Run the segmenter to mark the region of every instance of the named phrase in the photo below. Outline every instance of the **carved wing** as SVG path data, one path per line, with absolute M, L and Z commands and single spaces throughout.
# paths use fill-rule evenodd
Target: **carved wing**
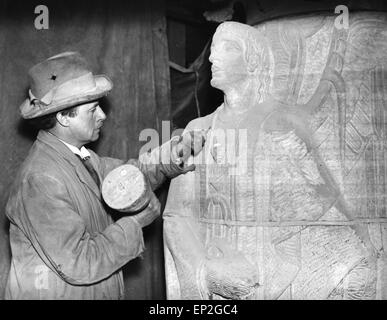
M 319 172 L 315 161 L 311 152 L 307 150 L 306 143 L 299 138 L 293 130 L 286 134 L 274 134 L 272 138 L 274 142 L 272 149 L 272 165 L 275 166 L 272 170 L 272 202 L 271 215 L 270 219 L 274 221 L 312 221 L 316 220 L 321 216 L 323 208 L 323 203 L 319 198 L 316 189 L 325 183 Z
M 386 106 L 387 101 L 386 82 L 387 59 L 384 53 L 387 48 L 386 18 L 382 16 L 377 16 L 366 21 L 354 19 L 351 24 L 351 28 L 348 35 L 348 41 L 342 76 L 347 88 L 351 88 L 346 93 L 344 133 L 343 138 L 344 142 L 342 148 L 343 153 L 344 173 L 343 181 L 344 187 L 344 193 L 351 206 L 361 217 L 376 218 L 386 217 L 386 178 L 387 173 L 386 152 L 387 119 Z
M 270 40 L 276 66 L 274 71 L 272 92 L 279 99 L 289 105 L 293 102 L 293 109 L 303 115 L 305 126 L 310 130 L 311 140 L 328 172 L 341 191 L 348 209 L 360 218 L 386 217 L 386 189 L 385 185 L 387 172 L 386 155 L 386 90 L 385 85 L 386 79 L 387 59 L 385 54 L 387 46 L 386 18 L 384 14 L 368 14 L 366 20 L 363 15 L 350 14 L 350 26 L 349 30 L 337 29 L 334 25 L 334 17 L 327 17 L 314 21 L 306 19 L 301 25 L 310 24 L 309 28 L 300 29 L 292 22 L 288 23 L 286 33 L 283 29 L 283 23 L 278 22 L 278 26 L 267 27 L 267 34 L 273 35 Z

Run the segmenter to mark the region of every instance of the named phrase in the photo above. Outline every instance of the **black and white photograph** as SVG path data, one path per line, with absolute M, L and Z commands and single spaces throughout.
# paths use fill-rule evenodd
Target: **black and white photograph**
M 137 306 L 146 319 L 208 318 L 241 319 L 242 306 L 259 307 L 261 301 L 286 300 L 387 300 L 387 2 L 380 0 L 369 1 L 275 0 L 176 0 L 22 1 L 0 0 L 0 300 L 148 300 L 147 306 Z

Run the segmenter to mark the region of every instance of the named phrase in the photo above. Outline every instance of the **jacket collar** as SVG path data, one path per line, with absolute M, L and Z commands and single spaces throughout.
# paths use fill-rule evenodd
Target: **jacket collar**
M 59 157 L 63 159 L 69 163 L 73 166 L 77 175 L 81 182 L 85 184 L 100 200 L 101 198 L 101 193 L 98 187 L 93 179 L 79 158 L 62 142 L 54 135 L 43 130 L 40 130 L 37 137 L 37 140 L 42 143 L 49 147 Z M 98 172 L 97 168 L 94 169 Z
M 79 149 L 76 147 L 58 138 L 61 142 L 67 146 L 73 153 L 79 156 L 83 159 L 88 157 L 89 159 L 90 157 L 90 152 L 83 146 Z

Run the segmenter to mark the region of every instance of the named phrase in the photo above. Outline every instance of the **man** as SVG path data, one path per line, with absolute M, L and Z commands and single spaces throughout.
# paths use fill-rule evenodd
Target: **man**
M 271 79 L 273 63 L 271 51 L 266 39 L 252 27 L 234 22 L 225 22 L 219 26 L 213 38 L 211 49 L 212 76 L 211 85 L 224 92 L 224 103 L 212 114 L 192 121 L 186 129 L 211 129 L 204 150 L 194 159 L 198 169 L 172 180 L 163 217 L 166 246 L 166 266 L 168 294 L 170 299 L 279 299 L 325 299 L 329 297 L 359 298 L 375 298 L 375 261 L 371 242 L 364 227 L 353 227 L 344 224 L 329 226 L 333 221 L 315 223 L 334 207 L 342 222 L 354 218 L 346 208 L 341 192 L 311 141 L 305 118 L 305 110 L 286 105 L 274 99 L 270 94 Z M 232 154 L 239 154 L 238 161 L 232 161 Z
M 93 75 L 84 58 L 77 52 L 68 52 L 52 57 L 30 69 L 30 97 L 21 106 L 21 116 L 30 120 L 41 129 L 14 182 L 6 208 L 6 213 L 10 221 L 10 238 L 12 254 L 11 266 L 6 291 L 6 299 L 118 299 L 123 297 L 124 289 L 121 268 L 129 261 L 139 256 L 144 250 L 142 229 L 160 215 L 160 204 L 152 192 L 150 204 L 144 210 L 133 216 L 123 217 L 115 223 L 106 211 L 101 195 L 101 183 L 109 171 L 124 163 L 120 160 L 99 156 L 84 146 L 90 142 L 97 140 L 106 117 L 97 100 L 112 90 L 112 82 L 104 75 Z M 171 154 L 169 144 L 165 144 L 160 149 L 154 150 L 148 158 L 148 164 L 132 160 L 146 175 L 153 190 L 165 180 L 194 169 L 184 165 L 184 159 L 176 156 L 176 144 Z M 169 161 L 159 162 L 159 157 L 169 157 Z

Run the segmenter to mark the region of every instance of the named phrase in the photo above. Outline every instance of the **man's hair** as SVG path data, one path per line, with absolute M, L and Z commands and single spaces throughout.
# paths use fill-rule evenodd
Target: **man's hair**
M 32 119 L 29 120 L 29 123 L 34 127 L 39 130 L 47 130 L 51 129 L 55 127 L 57 121 L 56 116 L 57 113 L 61 113 L 63 116 L 67 115 L 70 117 L 74 117 L 77 115 L 78 111 L 78 106 L 74 106 L 64 110 L 39 117 Z

